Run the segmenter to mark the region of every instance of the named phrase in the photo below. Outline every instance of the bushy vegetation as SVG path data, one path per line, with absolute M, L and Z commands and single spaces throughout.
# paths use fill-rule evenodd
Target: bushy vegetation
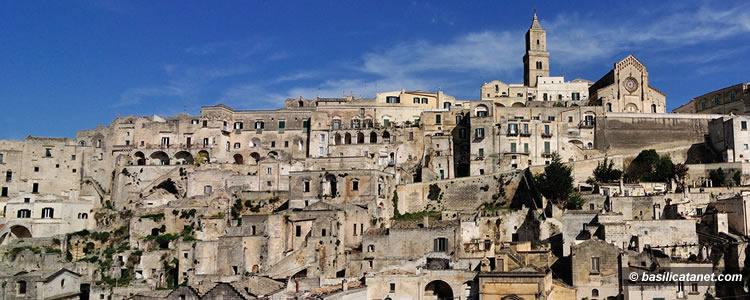
M 676 176 L 675 165 L 667 154 L 660 156 L 654 149 L 642 150 L 637 157 L 631 162 L 627 169 L 625 176 L 628 182 L 636 182 L 640 181 L 653 182 L 668 182 Z
M 619 181 L 623 174 L 622 170 L 614 168 L 614 162 L 606 157 L 603 161 L 599 162 L 593 172 L 593 181 L 597 183 L 606 183 Z
M 554 203 L 559 205 L 566 206 L 568 199 L 573 191 L 573 187 L 572 168 L 562 163 L 560 157 L 557 153 L 553 153 L 552 159 L 549 164 L 545 166 L 544 173 L 535 176 L 535 186 L 538 187 L 539 192 Z
M 424 218 L 425 216 L 429 217 L 438 218 L 442 215 L 439 211 L 429 210 L 424 210 L 417 212 L 400 214 L 396 216 L 394 216 L 393 220 L 401 221 L 420 220 Z

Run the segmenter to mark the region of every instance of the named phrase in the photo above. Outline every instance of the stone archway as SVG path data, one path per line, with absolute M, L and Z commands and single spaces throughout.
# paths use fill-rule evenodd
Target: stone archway
M 424 291 L 424 296 L 429 297 L 428 299 L 447 300 L 452 300 L 454 297 L 453 291 L 449 284 L 444 281 L 440 280 L 434 280 L 427 284 Z

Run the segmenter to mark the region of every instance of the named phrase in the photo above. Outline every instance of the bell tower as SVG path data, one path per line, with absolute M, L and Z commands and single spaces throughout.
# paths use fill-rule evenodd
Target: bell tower
M 549 52 L 547 51 L 546 34 L 539 21 L 536 13 L 534 13 L 531 26 L 526 34 L 526 51 L 523 58 L 524 66 L 524 85 L 530 87 L 537 87 L 537 78 L 549 76 Z

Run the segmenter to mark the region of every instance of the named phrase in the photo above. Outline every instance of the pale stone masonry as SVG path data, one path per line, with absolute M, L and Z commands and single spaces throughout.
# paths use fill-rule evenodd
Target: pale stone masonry
M 493 79 L 481 85 L 478 100 L 460 100 L 443 92 L 403 90 L 379 92 L 371 98 L 291 98 L 278 109 L 240 110 L 220 104 L 202 107 L 196 115 L 119 117 L 107 125 L 77 132 L 74 138 L 29 137 L 16 141 L 0 141 L 0 293 L 3 299 L 220 299 L 588 299 L 637 298 L 639 289 L 624 285 L 619 269 L 657 262 L 662 271 L 672 267 L 714 267 L 719 273 L 744 271 L 749 218 L 745 210 L 750 172 L 746 118 L 722 110 L 742 102 L 734 99 L 712 109 L 690 109 L 689 113 L 666 113 L 666 94 L 651 86 L 647 66 L 631 54 L 618 61 L 596 81 L 553 76 L 546 31 L 535 14 L 525 39 L 523 83 L 509 84 Z M 663 182 L 616 181 L 591 184 L 594 169 L 605 161 L 624 171 L 643 149 L 652 149 L 688 166 L 684 190 L 677 191 L 677 178 Z M 576 191 L 582 197 L 580 210 L 556 205 L 540 196 L 535 178 L 557 156 L 571 168 Z M 659 288 L 643 288 L 650 298 L 677 299 L 743 295 L 739 289 L 682 282 Z

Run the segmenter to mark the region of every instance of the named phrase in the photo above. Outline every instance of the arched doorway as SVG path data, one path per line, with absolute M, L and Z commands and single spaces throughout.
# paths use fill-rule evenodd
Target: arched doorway
M 427 284 L 425 288 L 424 296 L 439 300 L 453 300 L 453 292 L 449 284 L 441 280 L 436 280 Z
M 142 166 L 146 164 L 146 158 L 144 153 L 139 151 L 134 154 L 136 165 Z
M 17 238 L 31 238 L 32 236 L 31 232 L 30 231 L 27 227 L 19 225 L 14 225 L 16 226 L 12 226 L 10 231 L 12 235 L 16 237 Z
M 175 154 L 175 160 L 176 158 L 178 164 L 186 165 L 190 165 L 194 163 L 193 155 L 186 151 L 180 151 Z
M 170 163 L 170 159 L 168 155 L 164 152 L 162 151 L 158 151 L 153 153 L 150 155 L 150 158 L 159 163 L 157 164 L 159 165 L 169 165 Z
M 260 154 L 256 152 L 254 152 L 250 154 L 250 156 L 254 161 L 257 164 L 261 158 Z
M 234 162 L 234 164 L 240 165 L 244 164 L 244 159 L 242 155 L 238 153 L 233 156 Z

